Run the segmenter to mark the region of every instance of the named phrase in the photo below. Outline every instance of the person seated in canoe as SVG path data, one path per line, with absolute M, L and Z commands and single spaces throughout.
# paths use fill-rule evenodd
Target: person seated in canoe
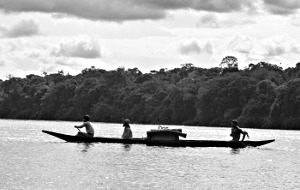
M 121 138 L 124 139 L 132 139 L 132 135 L 133 137 L 132 133 L 129 123 L 130 123 L 129 119 L 126 119 L 122 118 L 123 122 L 123 124 L 124 130 Z
M 88 137 L 93 137 L 94 135 L 94 129 L 90 121 L 90 117 L 87 115 L 86 114 L 83 118 L 83 124 L 79 126 L 76 126 L 75 124 L 75 129 L 76 127 L 79 131 L 77 135 L 77 136 Z M 78 129 L 80 128 L 84 128 L 85 126 L 86 132 L 82 132 Z
M 240 139 L 240 135 L 243 134 L 242 140 L 243 142 L 246 135 L 249 138 L 248 132 L 247 132 L 243 130 L 238 127 L 238 121 L 236 120 L 232 120 L 231 123 L 231 132 L 230 136 L 232 137 L 232 141 L 239 141 Z

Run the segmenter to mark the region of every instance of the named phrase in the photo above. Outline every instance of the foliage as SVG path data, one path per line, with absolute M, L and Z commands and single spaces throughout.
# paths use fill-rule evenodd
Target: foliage
M 175 68 L 171 70 L 163 69 L 143 74 L 138 68 L 128 69 L 121 67 L 115 70 L 107 71 L 93 67 L 84 69 L 81 73 L 75 76 L 67 75 L 62 71 L 52 74 L 43 73 L 43 76 L 29 75 L 24 78 L 18 78 L 11 76 L 6 80 L 0 82 L 0 118 L 36 119 L 53 120 L 81 120 L 82 115 L 90 114 L 93 121 L 112 122 L 120 122 L 122 117 L 130 118 L 133 123 L 164 124 L 220 126 L 228 126 L 231 119 L 238 118 L 243 127 L 287 129 L 300 129 L 300 62 L 293 68 L 288 68 L 284 70 L 278 66 L 263 62 L 256 64 L 251 64 L 243 70 L 238 70 L 238 60 L 232 56 L 226 56 L 221 63 L 221 67 L 207 69 L 195 67 L 192 63 L 183 64 L 180 68 Z

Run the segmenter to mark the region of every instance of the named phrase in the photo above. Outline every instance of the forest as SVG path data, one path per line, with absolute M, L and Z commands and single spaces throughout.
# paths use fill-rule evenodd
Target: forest
M 0 119 L 59 120 L 75 121 L 82 120 L 82 115 L 89 114 L 92 121 L 120 123 L 122 118 L 129 118 L 131 123 L 148 124 L 164 124 L 198 126 L 205 126 L 228 127 L 232 119 L 238 119 L 241 127 L 250 128 L 300 130 L 300 62 L 293 67 L 285 69 L 273 64 L 262 62 L 251 64 L 243 69 L 238 69 L 238 59 L 232 56 L 223 57 L 220 67 L 208 68 L 195 67 L 192 63 L 184 63 L 180 68 L 153 70 L 148 73 L 143 73 L 137 68 L 128 68 L 120 67 L 115 70 L 108 71 L 93 67 L 84 69 L 76 76 L 65 74 L 63 70 L 52 74 L 44 72 L 42 76 L 30 74 L 23 78 L 8 76 L 7 80 L 0 80 Z

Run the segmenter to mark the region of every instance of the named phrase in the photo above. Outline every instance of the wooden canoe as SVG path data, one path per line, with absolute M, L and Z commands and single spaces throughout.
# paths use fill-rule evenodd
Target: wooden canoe
M 111 143 L 134 144 L 144 144 L 150 146 L 158 146 L 181 147 L 223 147 L 236 148 L 255 147 L 260 146 L 271 143 L 275 141 L 275 139 L 270 140 L 254 141 L 230 141 L 208 140 L 150 140 L 146 138 L 142 138 L 124 139 L 119 138 L 97 137 L 82 137 L 71 135 L 63 134 L 55 132 L 44 130 L 41 131 L 45 133 L 53 136 L 63 140 L 67 142 L 74 142 L 95 143 L 99 142 L 104 143 Z

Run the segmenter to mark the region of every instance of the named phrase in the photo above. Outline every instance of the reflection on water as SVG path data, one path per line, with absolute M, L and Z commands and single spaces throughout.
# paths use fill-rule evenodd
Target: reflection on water
M 92 143 L 78 143 L 79 147 L 80 145 L 82 149 L 81 152 L 85 153 L 88 152 L 89 149 L 94 146 Z
M 96 143 L 84 143 L 80 142 L 82 143 L 77 143 L 78 149 L 83 153 L 87 153 L 92 148 L 96 145 L 98 144 Z M 120 146 L 122 146 L 125 151 L 130 151 L 132 147 L 132 144 L 120 144 Z M 72 143 L 67 143 L 70 144 Z
M 130 151 L 132 146 L 132 144 L 124 144 L 123 146 L 125 151 Z
M 231 155 L 241 154 L 240 153 L 240 149 L 238 148 L 232 148 L 231 151 Z

